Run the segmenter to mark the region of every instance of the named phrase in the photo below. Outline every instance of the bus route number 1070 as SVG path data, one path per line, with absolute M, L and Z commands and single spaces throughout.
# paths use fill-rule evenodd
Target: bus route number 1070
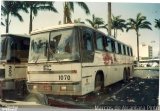
M 59 75 L 59 80 L 70 80 L 70 75 Z

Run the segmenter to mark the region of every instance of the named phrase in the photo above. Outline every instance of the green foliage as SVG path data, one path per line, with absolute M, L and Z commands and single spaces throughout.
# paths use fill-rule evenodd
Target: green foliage
M 90 12 L 88 6 L 83 2 L 64 2 L 64 24 L 67 23 L 72 23 L 71 18 L 71 12 L 74 12 L 74 4 L 76 4 L 80 6 L 85 12 L 86 14 L 90 14 Z
M 155 27 L 159 29 L 160 29 L 160 19 L 155 19 Z
M 137 41 L 137 52 L 138 62 L 139 60 L 139 38 L 140 34 L 139 36 L 139 30 L 142 29 L 148 29 L 152 30 L 150 26 L 152 24 L 148 21 L 147 21 L 145 16 L 141 16 L 143 15 L 140 13 L 138 13 L 136 19 L 130 18 L 128 20 L 129 22 L 127 24 L 127 31 L 126 29 L 127 33 L 129 30 L 135 30 L 136 31 Z
M 6 32 L 7 34 L 9 31 L 9 27 L 11 20 L 10 19 L 10 15 L 16 17 L 17 18 L 22 22 L 23 22 L 23 18 L 22 17 L 19 13 L 19 11 L 23 11 L 27 13 L 28 13 L 27 9 L 26 9 L 22 3 L 23 2 L 17 1 L 3 1 L 3 5 L 1 7 L 1 16 L 2 14 L 5 18 Z M 2 25 L 5 25 L 3 24 L 5 23 L 1 22 Z
M 122 29 L 126 28 L 126 23 L 124 22 L 127 22 L 123 19 L 121 19 L 121 16 L 112 16 L 111 23 L 111 28 L 114 29 L 114 37 L 117 37 L 117 30 L 121 30 L 123 33 L 124 30 Z
M 28 10 L 29 8 L 30 14 L 29 29 L 29 34 L 32 30 L 32 25 L 33 19 L 33 15 L 36 16 L 38 15 L 38 11 L 52 11 L 57 13 L 58 12 L 54 6 L 54 2 L 48 1 L 23 1 L 23 4 Z
M 104 22 L 102 18 L 96 17 L 95 17 L 94 13 L 92 16 L 92 20 L 88 19 L 85 20 L 93 27 L 97 29 L 98 28 L 104 28 L 104 26 L 100 26 L 100 25 L 104 25 Z
M 129 22 L 127 24 L 127 31 L 126 29 L 127 33 L 129 30 L 136 30 L 134 31 L 139 32 L 139 29 L 148 29 L 152 30 L 150 26 L 152 24 L 148 21 L 147 21 L 145 16 L 141 16 L 143 15 L 140 13 L 138 13 L 136 19 L 130 18 L 128 20 Z

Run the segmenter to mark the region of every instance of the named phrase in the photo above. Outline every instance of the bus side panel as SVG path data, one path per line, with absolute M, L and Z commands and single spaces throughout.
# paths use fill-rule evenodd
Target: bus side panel
M 89 65 L 87 66 L 86 67 L 83 63 L 82 70 L 82 95 L 86 94 L 93 91 L 94 89 L 93 79 L 95 75 L 95 67 L 90 67 Z

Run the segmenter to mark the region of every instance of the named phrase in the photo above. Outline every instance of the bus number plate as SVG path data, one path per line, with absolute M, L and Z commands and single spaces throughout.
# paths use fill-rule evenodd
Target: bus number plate
M 70 75 L 59 75 L 59 80 L 70 80 Z

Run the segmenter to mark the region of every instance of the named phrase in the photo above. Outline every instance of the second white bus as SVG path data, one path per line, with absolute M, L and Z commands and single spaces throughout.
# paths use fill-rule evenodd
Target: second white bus
M 9 34 L 2 34 L 0 38 L 0 76 L 0 96 L 2 96 L 6 95 L 6 91 L 9 92 L 15 92 L 15 95 L 11 95 L 14 96 L 25 96 L 27 92 L 26 79 L 26 73 L 28 60 L 29 50 L 30 37 L 27 35 L 15 34 L 11 34 L 7 33 Z

